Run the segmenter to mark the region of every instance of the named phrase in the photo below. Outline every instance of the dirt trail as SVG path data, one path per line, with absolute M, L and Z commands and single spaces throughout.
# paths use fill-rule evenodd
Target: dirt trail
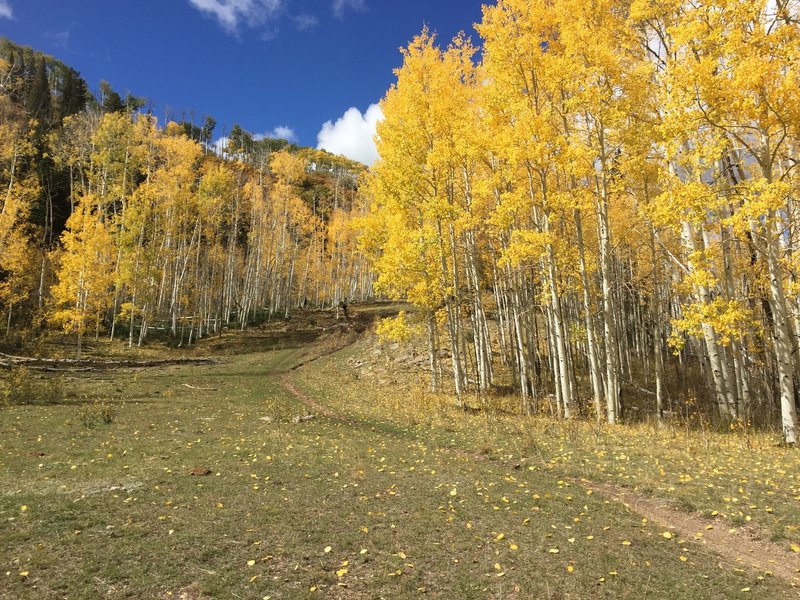
M 607 483 L 601 483 L 580 479 L 575 481 L 586 488 L 591 489 L 614 501 L 621 502 L 628 509 L 667 529 L 671 529 L 681 534 L 686 541 L 702 545 L 715 552 L 727 563 L 740 567 L 749 567 L 761 572 L 770 572 L 775 576 L 786 580 L 796 586 L 800 586 L 800 554 L 789 551 L 771 542 L 753 538 L 747 531 L 740 528 L 731 528 L 722 521 L 711 522 L 700 517 L 670 508 L 661 500 L 644 496 L 627 489 Z
M 747 531 L 740 528 L 731 529 L 721 521 L 712 522 L 667 506 L 663 500 L 644 496 L 625 488 L 608 483 L 595 482 L 584 479 L 573 479 L 574 482 L 599 493 L 611 500 L 622 503 L 627 509 L 666 529 L 672 530 L 688 543 L 699 544 L 719 555 L 721 559 L 720 568 L 725 563 L 729 566 L 741 568 L 746 567 L 761 572 L 768 572 L 789 582 L 794 586 L 800 587 L 800 553 L 791 552 L 774 543 L 752 537 Z M 354 426 L 358 421 L 340 414 L 297 389 L 290 380 L 291 373 L 304 366 L 346 348 L 360 339 L 357 333 L 327 347 L 311 358 L 293 366 L 280 375 L 281 384 L 298 400 L 316 414 Z
M 315 401 L 310 397 L 297 389 L 289 379 L 289 373 L 284 373 L 281 377 L 281 383 L 292 395 L 315 414 L 319 415 L 348 424 L 355 424 L 356 422 L 333 411 L 327 407 Z

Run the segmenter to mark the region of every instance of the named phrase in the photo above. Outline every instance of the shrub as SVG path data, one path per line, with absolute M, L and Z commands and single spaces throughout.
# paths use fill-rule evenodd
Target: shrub
M 113 403 L 106 399 L 95 398 L 91 403 L 84 404 L 79 410 L 78 417 L 85 427 L 92 429 L 100 425 L 110 425 L 115 421 L 118 411 L 118 407 Z
M 7 404 L 23 405 L 32 404 L 56 404 L 62 402 L 65 397 L 62 379 L 37 375 L 25 367 L 12 369 L 5 387 L 0 398 Z

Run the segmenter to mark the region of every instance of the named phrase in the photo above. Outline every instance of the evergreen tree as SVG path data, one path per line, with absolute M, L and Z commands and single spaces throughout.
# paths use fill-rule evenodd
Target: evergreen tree
M 59 121 L 63 121 L 64 118 L 81 112 L 85 109 L 88 91 L 85 82 L 74 69 L 67 68 L 64 73 L 62 84 L 58 115 Z
M 121 97 L 111 86 L 107 81 L 101 81 L 100 84 L 101 99 L 100 103 L 104 112 L 109 113 L 124 112 L 126 107 Z
M 48 78 L 47 65 L 44 56 L 39 56 L 35 63 L 32 80 L 26 96 L 26 109 L 31 117 L 37 119 L 42 125 L 46 125 L 49 121 L 51 102 L 50 88 Z

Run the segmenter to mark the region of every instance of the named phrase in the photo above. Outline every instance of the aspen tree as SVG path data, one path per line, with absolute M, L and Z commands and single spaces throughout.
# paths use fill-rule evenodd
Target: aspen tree
M 40 186 L 35 174 L 25 170 L 24 165 L 32 159 L 34 149 L 29 138 L 29 131 L 18 110 L 7 96 L 0 96 L 0 181 L 0 271 L 4 274 L 0 281 L 0 306 L 6 310 L 6 331 L 10 330 L 14 305 L 25 299 L 30 291 L 33 280 L 32 246 L 31 231 L 28 222 L 32 207 L 40 193 Z M 4 72 L 0 63 L 0 76 Z
M 657 34 L 668 51 L 663 53 L 663 74 L 660 87 L 667 110 L 666 160 L 684 207 L 695 201 L 697 219 L 682 226 L 697 296 L 696 320 L 701 321 L 721 411 L 736 414 L 740 400 L 749 397 L 749 385 L 740 343 L 728 344 L 727 324 L 737 321 L 737 313 L 746 312 L 734 294 L 730 238 L 737 236 L 752 246 L 765 267 L 768 320 L 777 367 L 784 434 L 787 443 L 795 442 L 794 382 L 798 366 L 793 354 L 796 343 L 796 330 L 786 297 L 787 274 L 780 258 L 792 194 L 792 147 L 796 132 L 790 124 L 798 103 L 796 64 L 798 33 L 787 6 L 781 3 L 719 0 L 700 6 L 670 7 L 671 12 L 653 15 L 644 10 L 637 14 L 650 22 L 660 21 Z M 741 337 L 746 327 L 735 328 L 735 337 Z M 715 229 L 722 231 L 719 240 L 710 233 Z M 712 297 L 717 291 L 728 299 Z M 725 351 L 735 355 L 727 360 Z M 726 342 L 720 350 L 719 339 Z
M 104 312 L 111 306 L 115 250 L 113 237 L 109 230 L 96 196 L 90 195 L 81 198 L 75 212 L 71 215 L 61 241 L 63 248 L 59 258 L 58 282 L 51 291 L 55 302 L 55 307 L 52 316 L 53 321 L 61 325 L 66 332 L 75 333 L 77 341 L 77 358 L 81 357 L 82 339 L 89 325 L 93 323 L 96 335 L 99 331 Z
M 375 168 L 371 187 L 377 210 L 394 214 L 382 221 L 386 231 L 383 243 L 378 244 L 382 274 L 378 276 L 377 286 L 395 296 L 407 295 L 409 300 L 425 309 L 428 329 L 432 387 L 437 388 L 438 350 L 437 313 L 445 311 L 456 397 L 461 401 L 467 381 L 462 340 L 460 268 L 455 220 L 462 210 L 456 201 L 455 176 L 452 163 L 453 107 L 449 102 L 454 87 L 465 85 L 467 58 L 472 52 L 464 41 L 458 41 L 445 52 L 436 47 L 434 37 L 425 29 L 404 52 L 403 66 L 396 71 L 398 82 L 389 91 L 382 103 L 385 120 L 378 126 L 378 144 L 382 159 Z

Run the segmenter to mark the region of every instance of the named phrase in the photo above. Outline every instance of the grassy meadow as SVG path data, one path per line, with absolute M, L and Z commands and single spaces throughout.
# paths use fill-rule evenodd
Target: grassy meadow
M 771 548 L 800 550 L 800 463 L 796 450 L 778 446 L 776 436 L 746 431 L 719 433 L 675 427 L 599 427 L 591 423 L 525 419 L 490 409 L 469 415 L 456 408 L 450 398 L 426 394 L 413 373 L 389 369 L 372 378 L 352 367 L 375 356 L 375 340 L 368 334 L 358 338 L 337 328 L 317 334 L 275 327 L 266 333 L 231 334 L 202 343 L 195 354 L 216 357 L 215 363 L 65 374 L 66 400 L 55 404 L 9 404 L 0 409 L 0 598 L 503 598 L 796 598 L 795 581 L 773 575 L 769 563 L 758 569 L 724 560 L 702 540 L 706 530 L 760 539 Z M 661 501 L 670 510 L 704 519 L 703 531 L 672 529 L 646 518 L 601 490 L 603 482 Z M 297 394 L 327 408 L 328 417 L 304 405 Z

